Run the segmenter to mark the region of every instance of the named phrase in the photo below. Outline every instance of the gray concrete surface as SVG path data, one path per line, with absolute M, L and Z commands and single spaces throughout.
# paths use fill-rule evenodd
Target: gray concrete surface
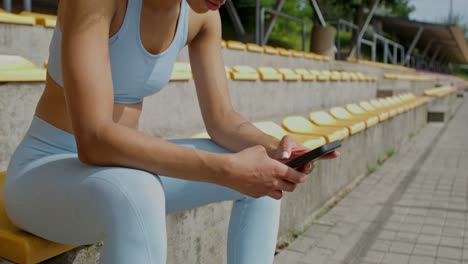
M 412 263 L 468 263 L 468 209 L 467 205 L 468 189 L 467 159 L 468 155 L 468 122 L 468 103 L 464 102 L 454 118 L 447 125 L 431 123 L 400 149 L 398 154 L 387 161 L 374 173 L 367 177 L 348 195 L 324 216 L 313 224 L 298 238 L 276 256 L 275 264 L 296 264 L 381 263 L 401 264 Z

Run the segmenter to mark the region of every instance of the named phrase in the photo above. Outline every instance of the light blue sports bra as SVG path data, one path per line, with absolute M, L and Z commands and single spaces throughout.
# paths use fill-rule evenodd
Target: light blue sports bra
M 121 27 L 118 32 L 109 39 L 110 59 L 114 92 L 114 102 L 127 104 L 136 103 L 143 101 L 143 97 L 151 95 L 158 92 L 169 82 L 173 66 L 180 51 L 186 45 L 189 17 L 189 8 L 186 0 L 181 0 L 181 5 L 179 17 L 177 24 L 177 29 L 171 44 L 166 50 L 161 53 L 155 55 L 148 52 L 144 47 L 141 41 L 140 34 L 140 19 L 142 4 L 142 0 L 127 0 L 127 10 Z M 60 52 L 62 33 L 57 23 L 51 42 L 49 50 L 48 72 L 52 79 L 63 88 L 63 84 L 61 70 L 61 57 Z

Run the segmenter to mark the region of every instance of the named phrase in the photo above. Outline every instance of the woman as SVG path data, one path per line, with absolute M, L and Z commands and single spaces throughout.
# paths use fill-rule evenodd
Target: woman
M 51 42 L 48 75 L 45 90 L 39 102 L 30 129 L 14 154 L 8 169 L 5 190 L 5 207 L 10 218 L 18 227 L 49 240 L 69 244 L 81 245 L 105 241 L 100 263 L 166 263 L 165 215 L 214 202 L 230 200 L 234 202 L 229 228 L 228 263 L 272 263 L 279 220 L 280 200 L 284 191 L 291 192 L 313 170 L 311 162 L 298 170 L 289 169 L 283 162 L 308 150 L 287 136 L 280 141 L 263 133 L 233 110 L 228 93 L 220 46 L 221 30 L 219 14 L 215 12 L 222 3 L 218 0 L 90 0 L 70 1 L 66 0 L 59 3 L 58 24 Z M 193 73 L 204 122 L 213 141 L 192 139 L 167 141 L 146 135 L 137 130 L 144 97 L 157 92 L 169 81 L 171 70 L 178 52 L 188 43 Z M 336 152 L 327 158 L 338 156 Z

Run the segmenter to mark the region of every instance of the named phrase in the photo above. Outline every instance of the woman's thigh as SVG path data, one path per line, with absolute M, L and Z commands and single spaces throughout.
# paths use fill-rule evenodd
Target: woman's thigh
M 91 166 L 81 163 L 75 154 L 59 154 L 44 157 L 33 162 L 18 174 L 14 171 L 10 171 L 9 180 L 5 187 L 5 208 L 9 216 L 15 224 L 21 228 L 34 234 L 53 241 L 70 244 L 89 244 L 104 240 L 107 232 L 112 229 L 114 224 L 125 225 L 125 222 L 117 222 L 125 219 L 128 223 L 128 229 L 133 222 L 139 222 L 138 218 L 144 217 L 161 218 L 161 224 L 165 224 L 164 220 L 165 204 L 164 195 L 159 178 L 155 175 L 141 170 L 119 167 L 105 167 Z

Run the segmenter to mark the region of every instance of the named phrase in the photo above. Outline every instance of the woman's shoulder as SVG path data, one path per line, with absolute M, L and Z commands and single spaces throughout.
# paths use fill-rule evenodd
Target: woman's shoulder
M 198 36 L 198 35 L 207 30 L 216 30 L 216 28 L 221 28 L 221 23 L 220 16 L 218 11 L 211 11 L 204 13 L 198 13 L 190 9 L 189 12 L 189 23 L 188 40 L 187 42 L 188 44 Z

